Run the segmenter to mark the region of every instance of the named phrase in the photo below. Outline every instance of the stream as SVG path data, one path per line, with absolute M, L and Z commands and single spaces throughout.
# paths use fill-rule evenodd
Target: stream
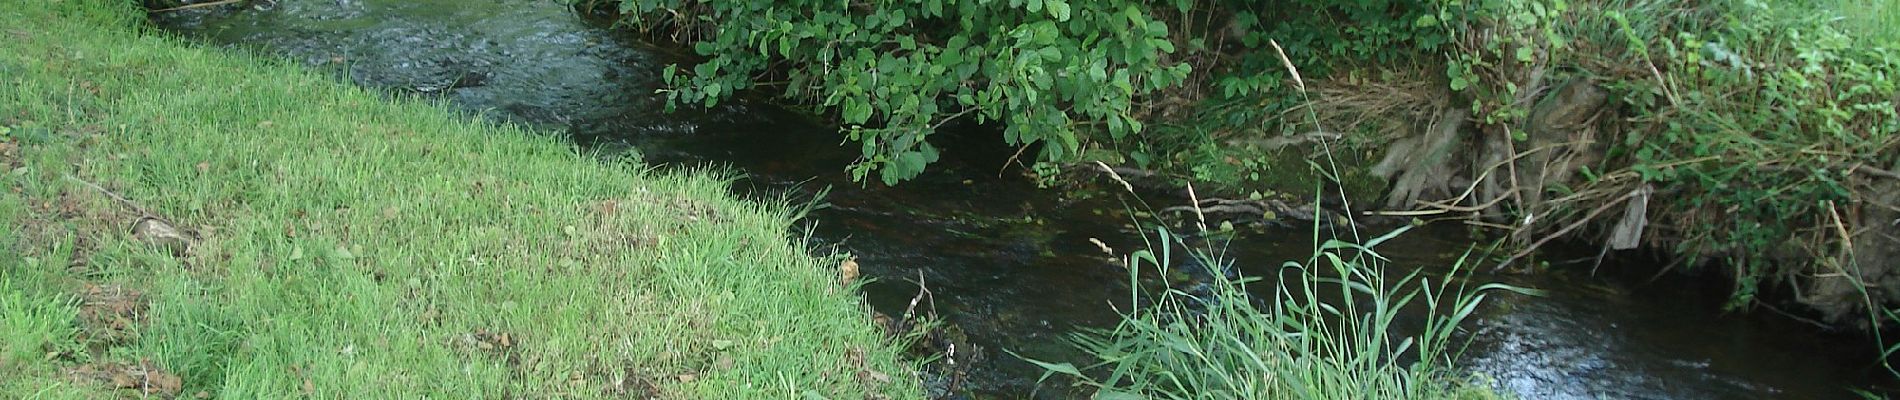
M 973 365 L 949 398 L 1063 398 L 1072 394 L 1051 383 L 1037 391 L 1041 371 L 1004 351 L 1047 360 L 1087 362 L 1062 339 L 1079 328 L 1114 326 L 1113 301 L 1128 298 L 1128 274 L 1090 241 L 1093 237 L 1122 252 L 1141 248 L 1141 239 L 1119 197 L 1106 190 L 1046 190 L 1007 168 L 1009 153 L 993 128 L 958 126 L 933 138 L 946 156 L 921 177 L 894 187 L 852 182 L 843 168 L 857 157 L 832 126 L 756 99 L 736 99 L 712 108 L 665 113 L 658 75 L 663 66 L 683 58 L 602 20 L 577 13 L 563 2 L 543 0 L 277 0 L 159 13 L 152 20 L 164 29 L 200 42 L 289 58 L 317 69 L 333 71 L 363 86 L 445 100 L 475 114 L 567 133 L 579 147 L 610 153 L 633 150 L 652 163 L 688 166 L 728 166 L 743 176 L 735 191 L 760 198 L 809 198 L 828 186 L 827 206 L 814 213 L 810 230 L 815 247 L 854 254 L 871 283 L 864 290 L 873 309 L 900 316 L 924 287 L 929 290 L 926 305 L 964 336 L 963 357 Z M 1849 399 L 1849 389 L 1893 385 L 1871 358 L 1872 345 L 1852 336 L 1837 336 L 1768 312 L 1723 313 L 1726 286 L 1688 278 L 1649 279 L 1654 263 L 1618 260 L 1593 269 L 1595 251 L 1553 253 L 1552 271 L 1520 275 L 1478 275 L 1470 279 L 1544 289 L 1546 296 L 1494 295 L 1469 327 L 1472 343 L 1459 364 L 1494 379 L 1496 387 L 1527 399 Z M 1395 268 L 1441 275 L 1473 244 L 1461 227 L 1426 227 L 1380 247 Z M 1247 229 L 1229 244 L 1227 254 L 1250 274 L 1310 256 L 1312 228 Z

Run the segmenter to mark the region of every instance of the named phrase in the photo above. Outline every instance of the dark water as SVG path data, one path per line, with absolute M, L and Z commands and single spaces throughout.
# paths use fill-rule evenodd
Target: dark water
M 830 186 L 829 207 L 816 213 L 815 241 L 857 255 L 866 275 L 878 279 L 866 289 L 873 307 L 889 315 L 903 312 L 923 282 L 933 296 L 935 311 L 969 337 L 960 350 L 979 362 L 957 395 L 978 398 L 1024 398 L 1034 389 L 1038 370 L 1002 352 L 1007 350 L 1042 359 L 1077 360 L 1061 337 L 1078 327 L 1106 327 L 1116 321 L 1110 303 L 1127 297 L 1127 275 L 1088 241 L 1095 237 L 1122 251 L 1139 248 L 1139 233 L 1127 224 L 1120 199 L 1100 192 L 1040 190 L 1006 165 L 1008 153 L 990 130 L 967 126 L 939 136 L 947 158 L 915 181 L 892 188 L 851 183 L 843 169 L 855 157 L 832 127 L 768 105 L 743 101 L 710 109 L 666 114 L 656 90 L 659 69 L 678 58 L 554 1 L 447 0 L 283 0 L 153 16 L 159 26 L 214 44 L 272 53 L 338 72 L 362 85 L 446 99 L 474 112 L 566 132 L 584 146 L 614 151 L 634 149 L 656 163 L 731 165 L 745 174 L 742 192 L 806 195 Z M 1587 260 L 1534 276 L 1477 276 L 1476 281 L 1500 281 L 1549 291 L 1546 297 L 1498 296 L 1470 328 L 1475 339 L 1462 364 L 1495 379 L 1499 387 L 1529 399 L 1630 399 L 1847 398 L 1849 388 L 1887 384 L 1868 356 L 1872 346 L 1853 338 L 1835 337 L 1771 313 L 1725 314 L 1719 311 L 1725 288 L 1684 281 L 1648 282 L 1642 264 L 1605 266 L 1605 273 L 1593 277 Z M 1471 245 L 1460 230 L 1430 227 L 1382 247 L 1398 268 L 1440 273 Z M 1307 256 L 1312 246 L 1310 229 L 1268 229 L 1241 235 L 1228 249 L 1240 265 L 1270 266 Z M 1043 390 L 1044 397 L 1061 396 L 1060 390 Z

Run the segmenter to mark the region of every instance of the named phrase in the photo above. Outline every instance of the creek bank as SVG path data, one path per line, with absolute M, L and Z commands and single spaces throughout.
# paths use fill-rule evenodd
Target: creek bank
M 604 162 L 551 135 L 451 110 L 431 102 L 358 88 L 293 62 L 193 44 L 154 30 L 136 4 L 105 0 L 0 1 L 0 34 L 10 41 L 0 51 L 0 165 L 0 314 L 8 316 L 0 344 L 0 398 L 112 398 L 126 396 L 264 398 L 379 396 L 411 398 L 573 397 L 754 398 L 916 398 L 923 395 L 914 380 L 874 378 L 910 374 L 898 348 L 878 333 L 853 290 L 839 286 L 835 270 L 785 238 L 793 217 L 788 209 L 739 199 L 728 192 L 728 177 L 707 172 L 661 172 L 633 162 Z M 466 11 L 464 2 L 440 2 L 436 9 Z
M 1503 261 L 1517 261 L 1532 249 L 1558 239 L 1595 243 L 1606 253 L 1635 250 L 1675 253 L 1688 265 L 1721 267 L 1736 284 L 1732 307 L 1748 308 L 1756 293 L 1771 292 L 1756 285 L 1787 285 L 1794 295 L 1762 301 L 1796 303 L 1832 326 L 1874 328 L 1868 314 L 1900 301 L 1900 292 L 1887 289 L 1900 282 L 1887 257 L 1900 251 L 1892 195 L 1900 185 L 1885 168 L 1850 163 L 1840 168 L 1838 179 L 1849 191 L 1844 199 L 1816 201 L 1825 206 L 1776 215 L 1809 226 L 1807 233 L 1789 232 L 1791 236 L 1766 238 L 1783 244 L 1760 246 L 1697 236 L 1710 234 L 1687 226 L 1711 223 L 1739 210 L 1688 206 L 1684 202 L 1727 202 L 1695 198 L 1703 191 L 1751 184 L 1745 181 L 1713 182 L 1705 186 L 1644 176 L 1626 149 L 1642 141 L 1644 127 L 1627 122 L 1634 111 L 1616 107 L 1602 83 L 1579 80 L 1534 90 L 1536 102 L 1522 126 L 1468 125 L 1468 113 L 1448 108 L 1432 126 L 1439 127 L 1384 145 L 1386 157 L 1370 171 L 1391 181 L 1381 214 L 1461 218 L 1475 225 L 1489 227 L 1526 251 Z M 1733 166 L 1740 174 L 1769 175 L 1801 174 L 1769 163 Z M 1733 162 L 1704 157 L 1680 163 Z M 1866 157 L 1891 159 L 1894 153 L 1883 151 Z M 1520 140 L 1509 139 L 1513 130 L 1527 133 Z M 1768 199 L 1760 207 L 1793 199 Z M 1731 230 L 1768 229 L 1734 225 Z M 1788 158 L 1769 152 L 1764 159 Z M 1754 235 L 1731 231 L 1723 235 Z
M 1681 70 L 1545 69 L 1556 59 L 1536 58 L 1497 72 L 1513 91 L 1505 106 L 1483 100 L 1484 93 L 1446 91 L 1446 83 L 1410 84 L 1438 66 L 1403 72 L 1346 71 L 1338 81 L 1324 77 L 1312 81 L 1313 99 L 1298 107 L 1314 111 L 1312 124 L 1348 133 L 1310 139 L 1310 135 L 1271 137 L 1249 150 L 1274 160 L 1258 164 L 1300 163 L 1318 152 L 1370 153 L 1374 162 L 1338 164 L 1342 176 L 1372 176 L 1383 183 L 1376 196 L 1355 195 L 1357 210 L 1320 206 L 1386 225 L 1407 220 L 1458 221 L 1523 250 L 1502 258 L 1503 268 L 1534 271 L 1536 248 L 1559 241 L 1594 243 L 1605 254 L 1664 252 L 1680 257 L 1673 265 L 1719 269 L 1733 283 L 1730 310 L 1771 303 L 1789 304 L 1832 327 L 1866 330 L 1890 324 L 1882 310 L 1900 303 L 1900 275 L 1886 259 L 1900 250 L 1894 193 L 1900 185 L 1900 154 L 1893 145 L 1900 99 L 1881 75 L 1851 72 L 1900 70 L 1885 46 L 1838 59 L 1838 65 L 1789 62 L 1786 47 L 1756 48 L 1757 70 L 1701 71 L 1694 61 L 1665 60 Z M 1752 78 L 1774 68 L 1810 71 L 1851 83 L 1805 89 L 1798 95 L 1828 98 L 1822 111 L 1777 111 L 1776 97 L 1685 95 L 1652 85 L 1657 74 L 1729 90 L 1775 92 L 1772 82 Z M 1190 178 L 1114 165 L 1134 186 L 1191 201 L 1182 183 Z M 1289 191 L 1288 187 L 1257 177 L 1236 182 L 1200 182 L 1203 194 Z M 1249 203 L 1210 207 L 1272 217 L 1275 206 L 1256 199 Z M 1069 170 L 1090 172 L 1087 164 Z M 1749 79 L 1731 82 L 1726 74 Z M 1836 113 L 1826 107 L 1855 110 Z

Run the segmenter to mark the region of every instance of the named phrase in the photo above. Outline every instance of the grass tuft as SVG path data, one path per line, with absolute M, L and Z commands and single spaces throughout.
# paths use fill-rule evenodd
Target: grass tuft
M 1051 375 L 1067 375 L 1096 390 L 1095 398 L 1238 399 L 1494 399 L 1502 396 L 1487 389 L 1477 377 L 1459 376 L 1452 363 L 1463 346 L 1452 334 L 1486 297 L 1497 290 L 1533 294 L 1531 290 L 1495 284 L 1467 287 L 1464 259 L 1446 276 L 1435 278 L 1414 272 L 1393 277 L 1373 247 L 1404 232 L 1400 229 L 1361 244 L 1335 240 L 1325 242 L 1305 262 L 1288 262 L 1275 272 L 1278 279 L 1230 276 L 1216 272 L 1205 277 L 1205 290 L 1172 288 L 1143 293 L 1140 276 L 1148 274 L 1170 275 L 1169 248 L 1190 246 L 1184 240 L 1159 229 L 1155 243 L 1161 254 L 1142 249 L 1127 257 L 1134 306 L 1114 329 L 1084 332 L 1073 337 L 1076 343 L 1099 361 L 1087 367 L 1037 362 Z M 1211 244 L 1191 251 L 1201 265 L 1230 265 Z M 1422 309 L 1426 317 L 1408 323 L 1401 312 Z M 1271 285 L 1267 296 L 1248 288 Z

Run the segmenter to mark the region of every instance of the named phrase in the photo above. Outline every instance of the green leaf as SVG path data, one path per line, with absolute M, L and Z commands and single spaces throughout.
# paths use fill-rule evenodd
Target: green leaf
M 1059 21 L 1066 21 L 1070 19 L 1070 6 L 1063 0 L 1046 0 L 1046 5 L 1051 15 Z
M 355 259 L 356 255 L 346 247 L 340 245 L 333 250 L 333 257 L 342 261 L 347 261 Z
M 1033 359 L 1017 357 L 1036 365 L 1051 373 L 1057 373 L 1077 377 L 1083 376 L 1079 370 L 1070 363 L 1051 363 Z
M 1062 54 L 1061 50 L 1053 46 L 1041 48 L 1038 52 L 1039 55 L 1044 62 L 1056 62 L 1061 60 Z

